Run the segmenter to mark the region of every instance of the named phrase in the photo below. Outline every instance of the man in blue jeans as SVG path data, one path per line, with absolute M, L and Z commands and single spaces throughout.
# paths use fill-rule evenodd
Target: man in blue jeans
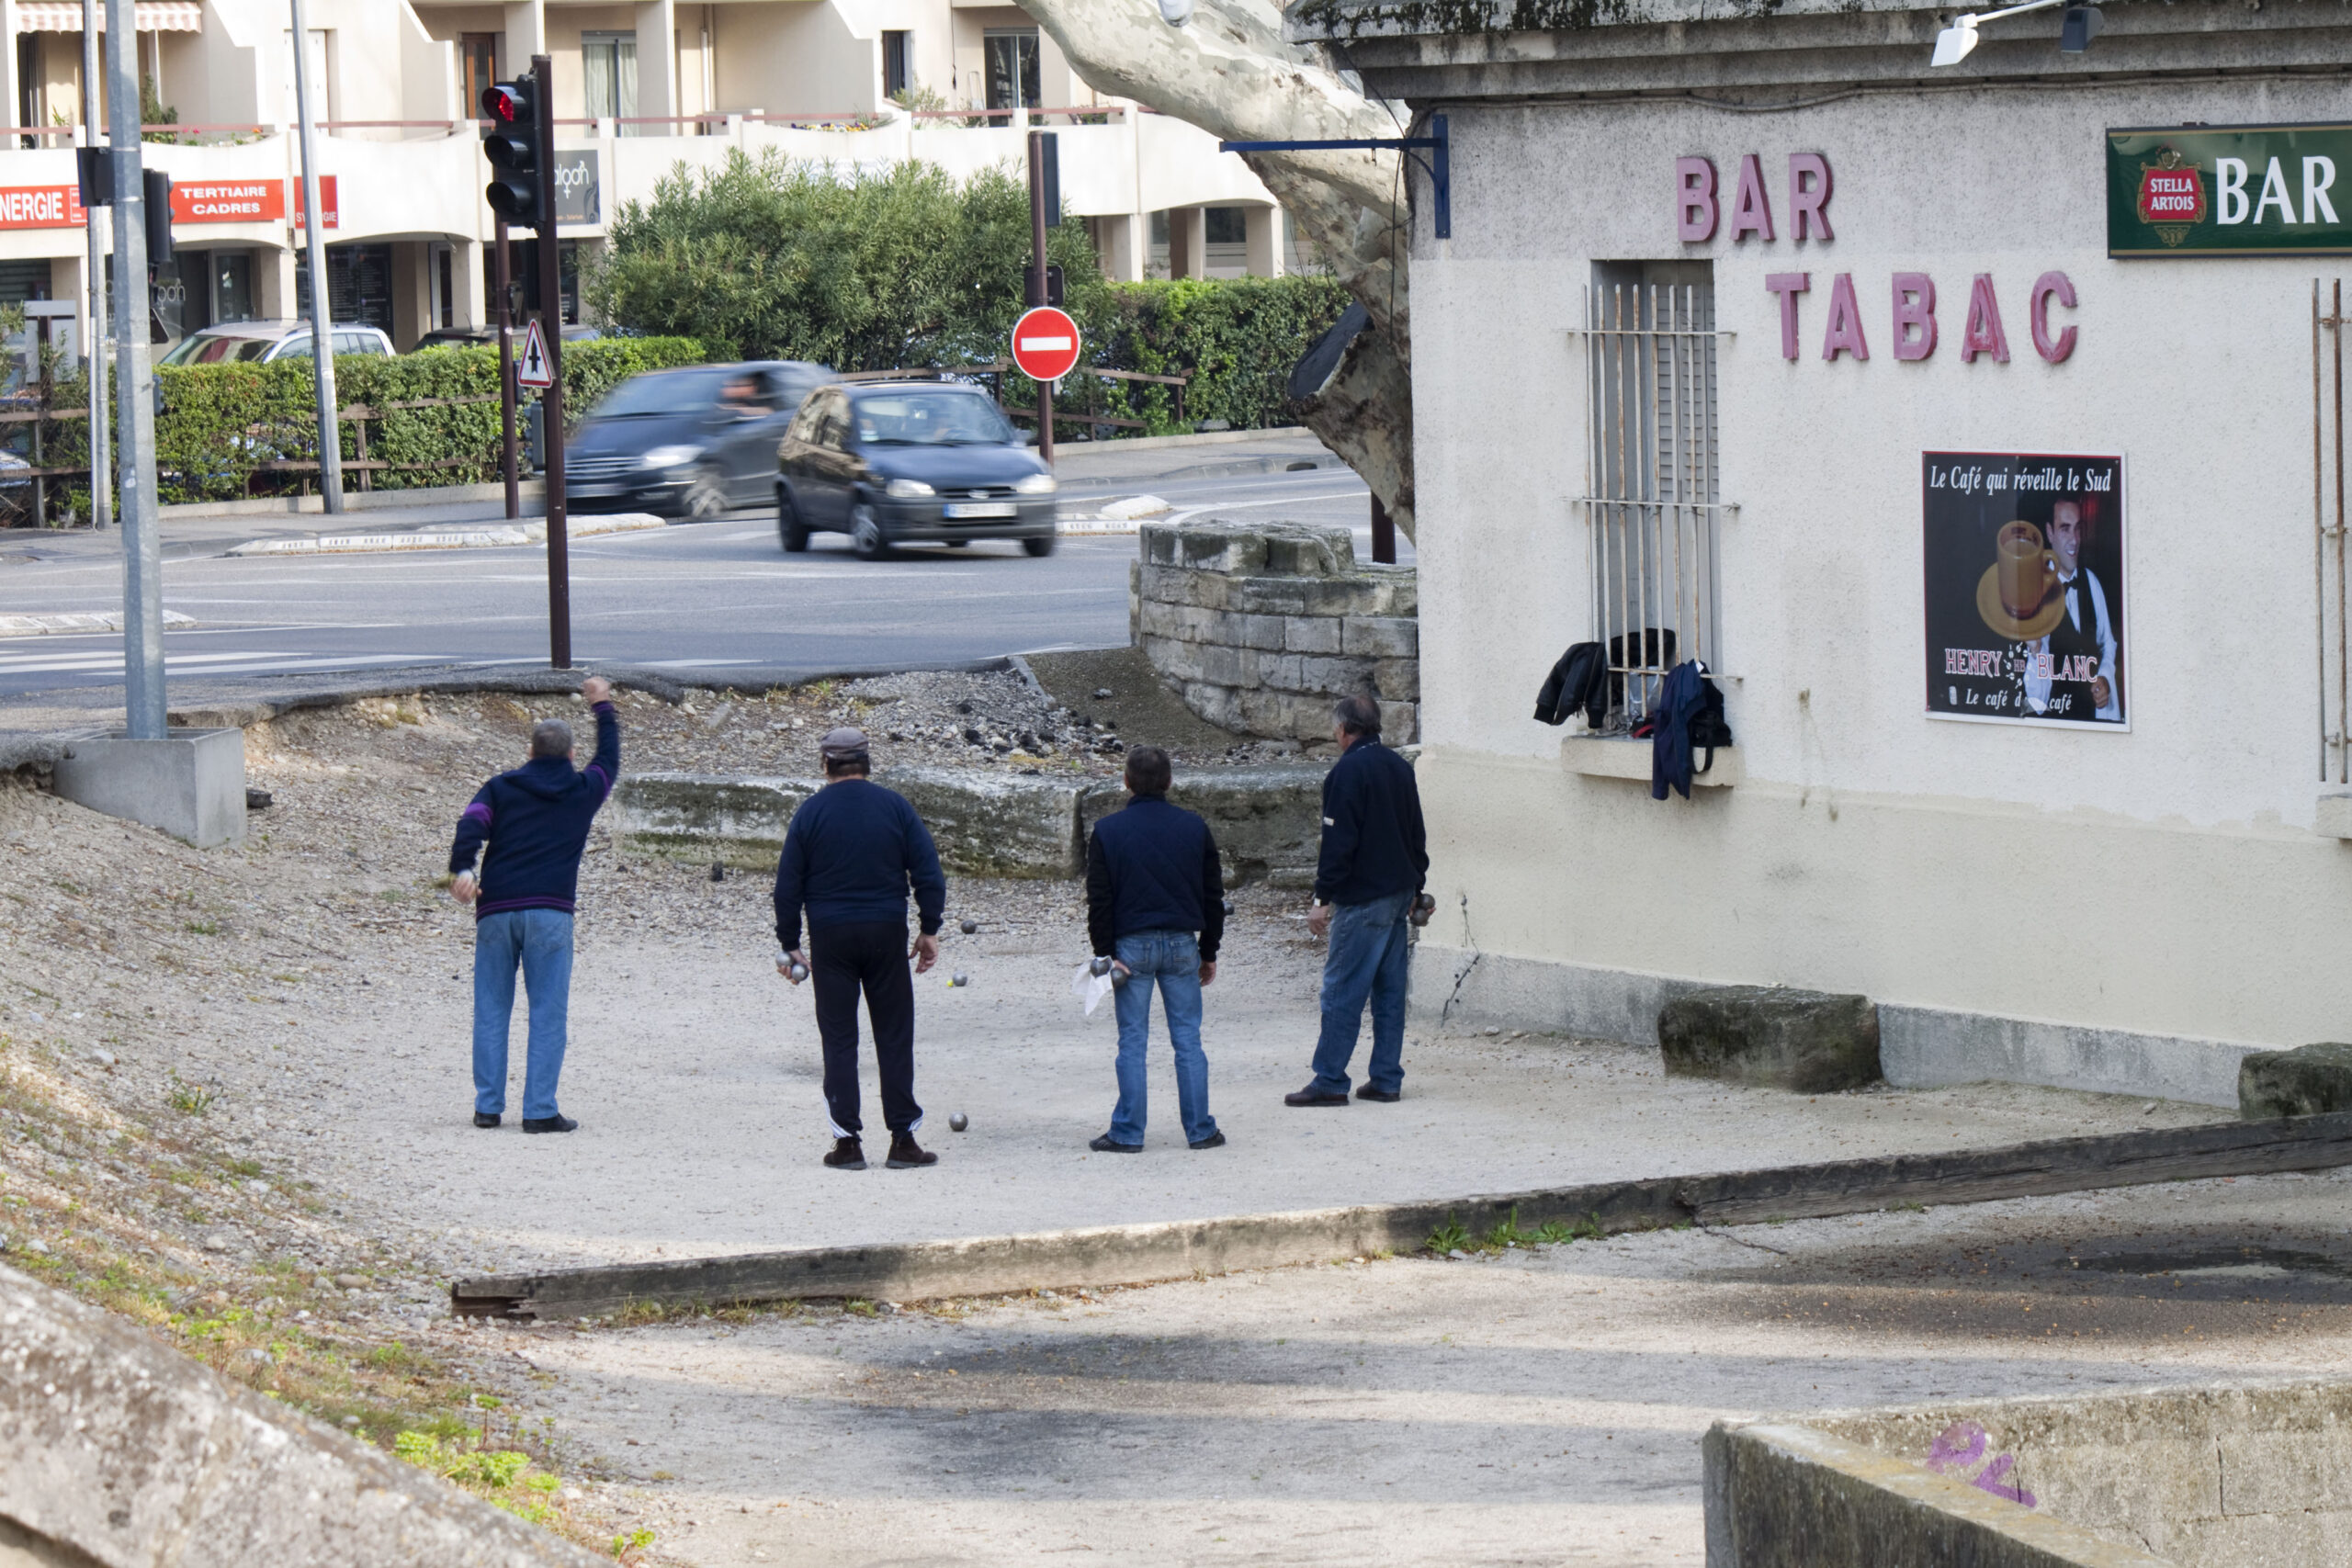
M 528 1049 L 521 1126 L 526 1134 L 568 1133 L 579 1125 L 558 1110 L 557 1087 L 566 1046 L 578 869 L 591 823 L 618 776 L 619 728 L 608 682 L 592 675 L 582 687 L 597 726 L 597 750 L 586 770 L 574 770 L 572 729 L 563 720 L 542 719 L 532 727 L 530 760 L 521 768 L 498 775 L 481 789 L 461 817 L 449 858 L 452 897 L 476 908 L 473 1040 L 476 1128 L 493 1129 L 501 1125 L 506 1091 L 509 1029 L 518 963 L 528 998 Z M 487 842 L 479 879 L 473 867 Z
M 1373 1045 L 1360 1100 L 1393 1104 L 1400 1098 L 1411 910 L 1425 881 L 1429 863 L 1422 814 L 1412 766 L 1380 740 L 1381 717 L 1377 702 L 1357 694 L 1336 705 L 1334 737 L 1343 750 L 1323 783 L 1320 854 L 1308 924 L 1315 936 L 1329 935 L 1321 994 L 1321 1027 L 1309 1085 L 1284 1099 L 1293 1107 L 1345 1106 L 1351 1083 L 1348 1071 L 1368 998 L 1373 1018 Z
M 1173 770 L 1166 750 L 1140 745 L 1127 754 L 1125 781 L 1132 797 L 1127 807 L 1101 819 L 1089 840 L 1087 872 L 1089 934 L 1095 955 L 1113 959 L 1119 987 L 1115 993 L 1118 1096 L 1109 1132 L 1090 1141 L 1090 1148 L 1102 1153 L 1140 1154 L 1147 1124 L 1147 1052 L 1151 994 L 1157 984 L 1174 1055 L 1180 1114 L 1188 1145 L 1194 1151 L 1223 1146 L 1227 1141 L 1208 1110 L 1207 1065 L 1201 1043 L 1202 988 L 1214 981 L 1224 921 L 1222 869 L 1212 834 L 1202 817 L 1167 802 Z

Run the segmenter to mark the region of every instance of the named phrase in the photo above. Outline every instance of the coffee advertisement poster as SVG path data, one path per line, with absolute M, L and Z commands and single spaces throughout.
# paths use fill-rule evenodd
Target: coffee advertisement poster
M 2120 455 L 1928 452 L 1923 455 L 1927 713 L 1936 718 L 2120 730 L 2129 728 L 2123 467 Z

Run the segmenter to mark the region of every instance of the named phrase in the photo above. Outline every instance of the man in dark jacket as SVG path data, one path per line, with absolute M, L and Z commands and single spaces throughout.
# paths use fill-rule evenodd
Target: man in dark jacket
M 1424 825 L 1412 766 L 1381 742 L 1379 705 L 1368 696 L 1350 696 L 1335 705 L 1335 739 L 1344 750 L 1322 785 L 1322 842 L 1308 925 L 1315 935 L 1329 937 L 1321 996 L 1322 1023 L 1313 1063 L 1315 1078 L 1284 1100 L 1295 1107 L 1346 1105 L 1350 1081 L 1348 1070 L 1369 998 L 1374 1036 L 1361 1100 L 1393 1103 L 1401 1097 L 1401 1057 L 1407 994 L 1409 919 L 1428 870 Z
M 862 987 L 875 1040 L 885 1119 L 893 1137 L 886 1165 L 894 1169 L 934 1165 L 938 1156 L 920 1148 L 913 1136 L 923 1117 L 913 1093 L 913 990 L 907 960 L 920 975 L 937 960 L 945 887 L 933 840 L 904 797 L 870 781 L 870 745 L 862 730 L 846 727 L 827 732 L 820 745 L 828 784 L 796 810 L 782 850 L 774 895 L 780 972 L 792 980 L 795 964 L 811 973 L 824 1062 L 823 1085 L 835 1146 L 822 1162 L 834 1168 L 863 1169 L 856 1008 Z M 916 901 L 921 932 L 909 952 L 906 908 L 910 887 Z M 808 923 L 810 957 L 799 951 L 803 908 Z
M 498 1128 L 504 1106 L 510 1023 L 518 963 L 528 995 L 528 1038 L 522 1126 L 526 1134 L 570 1132 L 578 1125 L 558 1110 L 557 1087 L 566 1048 L 578 869 L 591 823 L 614 785 L 619 767 L 619 728 L 608 682 L 591 676 L 581 692 L 595 716 L 598 747 L 587 769 L 574 771 L 572 729 L 562 720 L 544 719 L 532 728 L 530 761 L 485 784 L 461 816 L 448 862 L 453 897 L 474 907 L 477 917 L 474 986 L 473 1052 L 477 1128 Z M 480 878 L 472 870 L 486 840 Z
M 1090 837 L 1087 865 L 1088 930 L 1095 955 L 1112 958 L 1122 983 L 1115 994 L 1118 1096 L 1109 1131 L 1089 1144 L 1097 1153 L 1141 1153 L 1147 1122 L 1147 1052 L 1151 993 L 1158 985 L 1174 1055 L 1180 1114 L 1188 1145 L 1194 1150 L 1220 1147 L 1227 1142 L 1208 1109 L 1207 1064 L 1201 1043 L 1202 988 L 1214 981 L 1224 921 L 1222 868 L 1205 819 L 1166 801 L 1173 772 L 1166 750 L 1139 745 L 1128 753 L 1124 780 L 1132 796 L 1129 806 L 1099 820 Z

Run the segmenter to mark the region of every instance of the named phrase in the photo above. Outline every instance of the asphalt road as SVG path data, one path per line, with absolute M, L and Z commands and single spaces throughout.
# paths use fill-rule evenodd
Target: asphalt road
M 1066 538 L 1055 557 L 1030 559 L 1012 543 L 908 550 L 886 563 L 857 562 L 840 536 L 821 536 L 803 557 L 781 552 L 770 513 L 746 512 L 711 524 L 577 540 L 571 547 L 574 662 L 649 664 L 682 672 L 753 664 L 818 669 L 949 662 L 1046 649 L 1124 644 L 1127 637 L 1127 564 L 1137 547 L 1135 536 Z M 200 623 L 164 638 L 173 680 L 544 660 L 548 649 L 543 547 L 401 554 L 175 560 L 164 568 L 164 605 Z M 1170 518 L 1207 512 L 1351 525 L 1369 557 L 1368 498 L 1361 481 L 1344 468 L 1247 474 L 1129 475 L 1065 484 L 1065 511 L 1090 511 L 1106 498 L 1148 491 L 1171 502 Z M 119 683 L 120 635 L 0 638 L 0 695 Z M 0 615 L 119 610 L 119 560 L 85 555 L 0 569 Z M 1192 449 L 1190 468 L 1215 466 L 1214 450 Z

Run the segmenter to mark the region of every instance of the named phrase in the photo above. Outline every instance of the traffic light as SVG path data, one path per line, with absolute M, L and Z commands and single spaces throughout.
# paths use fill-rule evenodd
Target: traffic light
M 479 105 L 490 125 L 483 134 L 483 150 L 494 171 L 485 195 L 492 209 L 514 226 L 536 226 L 543 220 L 540 209 L 540 172 L 545 155 L 533 83 L 526 80 L 494 85 L 482 90 Z

